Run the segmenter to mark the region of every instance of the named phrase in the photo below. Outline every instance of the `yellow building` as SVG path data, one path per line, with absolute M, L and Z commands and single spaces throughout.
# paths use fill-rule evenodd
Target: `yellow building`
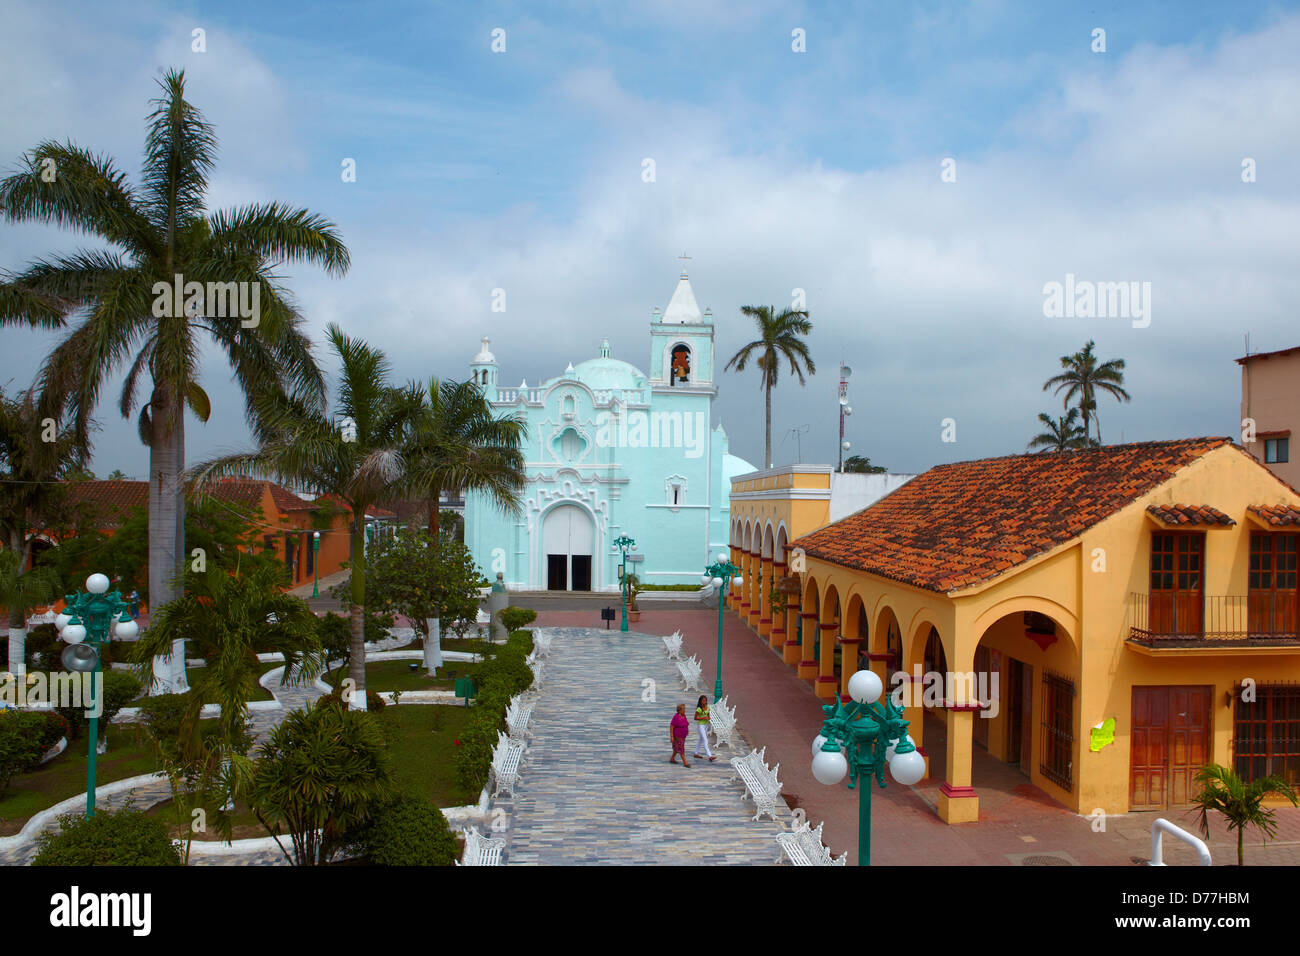
M 838 687 L 838 661 L 842 648 L 828 628 L 824 637 L 812 613 L 805 629 L 801 615 L 798 580 L 790 577 L 804 570 L 800 565 L 792 568 L 789 542 L 872 504 L 913 478 L 912 474 L 841 474 L 828 465 L 796 464 L 733 476 L 730 503 L 732 562 L 742 569 L 743 586 L 729 595 L 728 604 L 815 687 L 820 697 L 834 698 Z M 792 592 L 783 596 L 780 589 L 785 582 Z
M 1297 579 L 1300 495 L 1227 439 L 1209 438 L 1124 445 L 1053 454 L 1025 455 L 938 466 L 866 509 L 808 534 L 814 476 L 773 476 L 772 488 L 742 487 L 740 511 L 782 522 L 788 536 L 737 542 L 747 575 L 767 564 L 798 579 L 797 604 L 774 616 L 768 598 L 747 586 L 734 606 L 775 644 L 777 627 L 787 658 L 826 697 L 844 689 L 859 660 L 875 669 L 905 705 L 915 743 L 924 751 L 927 719 L 945 739 L 939 814 L 948 823 L 977 820 L 979 781 L 971 778 L 974 747 L 1022 769 L 1032 783 L 1077 813 L 1162 809 L 1188 803 L 1198 768 L 1211 761 L 1234 766 L 1246 779 L 1275 772 L 1300 785 L 1300 648 Z M 790 654 L 795 614 L 804 637 Z M 784 568 L 802 550 L 804 571 Z

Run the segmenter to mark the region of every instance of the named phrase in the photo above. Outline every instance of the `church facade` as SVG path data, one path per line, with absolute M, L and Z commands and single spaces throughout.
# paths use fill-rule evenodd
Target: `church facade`
M 471 364 L 471 375 L 498 414 L 519 416 L 526 424 L 525 454 L 527 475 L 520 514 L 503 514 L 483 495 L 471 492 L 465 497 L 465 541 L 477 563 L 491 579 L 501 572 L 508 587 L 519 590 L 619 591 L 619 551 L 612 542 L 624 535 L 638 545 L 628 565 L 644 584 L 697 584 L 706 565 L 728 548 L 730 479 L 755 469 L 729 452 L 727 435 L 712 413 L 717 394 L 712 313 L 701 313 L 685 270 L 665 310 L 654 309 L 649 326 L 648 372 L 612 355 L 608 339 L 602 342 L 597 356 L 567 367 L 564 373 L 534 386 L 504 387 L 499 380 L 500 369 L 486 337 Z

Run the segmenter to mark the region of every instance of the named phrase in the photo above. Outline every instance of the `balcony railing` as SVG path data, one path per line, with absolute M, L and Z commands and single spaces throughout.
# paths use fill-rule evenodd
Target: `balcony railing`
M 1297 622 L 1297 604 L 1295 595 L 1275 592 L 1241 595 L 1198 595 L 1172 592 L 1151 594 L 1134 592 L 1127 597 L 1130 639 L 1146 646 L 1281 646 L 1300 645 L 1300 627 Z

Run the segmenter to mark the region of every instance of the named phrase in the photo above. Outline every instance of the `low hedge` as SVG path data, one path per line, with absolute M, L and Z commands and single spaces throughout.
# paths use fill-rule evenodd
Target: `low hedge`
M 496 655 L 478 666 L 475 679 L 478 686 L 473 717 L 459 738 L 460 743 L 455 756 L 457 773 L 460 781 L 468 790 L 480 790 L 488 781 L 492 750 L 497 745 L 497 732 L 505 728 L 505 712 L 510 700 L 533 684 L 533 674 L 524 660 L 533 648 L 532 632 L 527 630 L 518 630 L 509 635 L 506 644 L 498 649 Z
M 0 795 L 4 794 L 13 778 L 38 766 L 41 759 L 61 738 L 69 733 L 66 720 L 56 713 L 41 711 L 23 711 L 9 709 L 0 711 Z

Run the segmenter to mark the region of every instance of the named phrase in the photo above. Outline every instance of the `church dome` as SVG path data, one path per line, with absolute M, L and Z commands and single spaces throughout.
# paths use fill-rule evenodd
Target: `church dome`
M 604 356 L 584 361 L 576 365 L 573 371 L 564 377 L 580 381 L 593 389 L 638 388 L 643 386 L 646 378 L 645 374 L 629 363 L 612 357 Z
M 739 457 L 728 453 L 723 456 L 722 467 L 723 488 L 729 488 L 731 479 L 741 475 L 748 474 L 758 470 L 754 465 Z

